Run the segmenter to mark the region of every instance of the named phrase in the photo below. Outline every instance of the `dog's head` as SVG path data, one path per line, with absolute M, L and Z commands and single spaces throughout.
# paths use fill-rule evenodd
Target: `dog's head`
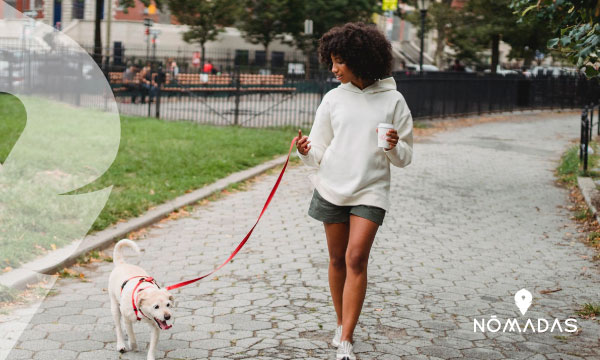
M 172 313 L 171 311 L 174 304 L 174 297 L 165 289 L 148 288 L 141 292 L 139 296 L 139 305 L 138 305 L 145 315 L 154 321 L 159 328 L 165 331 L 173 326 L 167 323 L 172 319 Z

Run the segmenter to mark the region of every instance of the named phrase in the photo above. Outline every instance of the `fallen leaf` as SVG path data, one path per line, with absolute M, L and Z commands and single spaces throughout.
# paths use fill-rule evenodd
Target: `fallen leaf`
M 562 289 L 563 288 L 559 288 L 555 289 L 547 289 L 539 291 L 541 294 L 545 294 L 561 291 Z

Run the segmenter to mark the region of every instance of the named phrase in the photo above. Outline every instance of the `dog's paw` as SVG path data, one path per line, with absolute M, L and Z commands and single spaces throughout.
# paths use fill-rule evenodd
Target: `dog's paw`
M 126 345 L 122 343 L 118 343 L 117 346 L 117 351 L 121 353 L 125 353 L 127 350 Z
M 137 343 L 133 343 L 129 342 L 129 349 L 132 351 L 137 351 L 138 349 L 138 345 Z

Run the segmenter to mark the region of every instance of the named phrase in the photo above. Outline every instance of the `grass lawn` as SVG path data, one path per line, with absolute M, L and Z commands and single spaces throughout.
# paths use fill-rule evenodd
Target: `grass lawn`
M 108 202 L 93 225 L 91 231 L 101 230 L 121 220 L 138 216 L 154 206 L 225 177 L 230 174 L 259 164 L 287 153 L 291 140 L 297 133 L 297 128 L 278 128 L 260 129 L 198 125 L 188 122 L 169 122 L 152 118 L 121 116 L 121 141 L 116 159 L 108 171 L 95 181 L 69 194 L 85 193 L 113 186 Z M 5 94 L 0 96 L 0 163 L 4 161 L 23 130 L 26 120 L 24 108 L 17 98 Z M 0 258 L 0 267 L 15 267 L 56 246 L 66 245 L 55 240 L 49 239 L 36 244 L 35 248 L 18 248 L 22 243 L 9 244 L 11 256 Z M 309 129 L 303 128 L 303 133 L 308 134 Z M 3 244 L 3 251 L 8 248 Z
M 579 154 L 579 145 L 571 146 L 563 155 L 556 171 L 560 181 L 571 187 L 577 185 L 577 176 L 589 176 L 596 177 L 600 175 L 590 170 L 596 167 L 600 160 L 600 156 L 597 149 L 599 149 L 597 142 L 591 141 L 589 147 L 594 150 L 594 154 L 588 154 L 588 174 L 584 174 L 583 169 L 583 160 L 580 165 Z

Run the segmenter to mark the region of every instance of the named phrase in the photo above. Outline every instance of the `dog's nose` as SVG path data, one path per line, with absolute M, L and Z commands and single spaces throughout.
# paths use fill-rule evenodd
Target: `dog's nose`
M 165 320 L 168 320 L 172 317 L 168 314 L 166 314 L 164 317 Z

